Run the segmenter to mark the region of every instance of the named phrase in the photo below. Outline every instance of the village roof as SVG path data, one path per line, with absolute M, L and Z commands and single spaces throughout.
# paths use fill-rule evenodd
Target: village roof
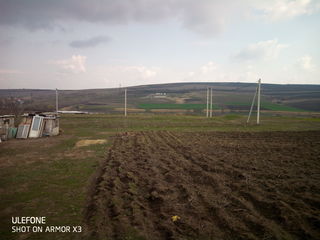
M 14 115 L 1 115 L 0 118 L 9 118 L 16 117 Z
M 55 112 L 34 112 L 32 113 L 25 113 L 21 116 L 24 117 L 32 117 L 38 115 L 38 116 L 49 117 L 59 117 L 59 114 Z

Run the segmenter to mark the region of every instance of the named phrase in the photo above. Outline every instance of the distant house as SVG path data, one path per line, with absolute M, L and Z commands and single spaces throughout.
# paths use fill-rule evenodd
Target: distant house
M 158 93 L 153 94 L 153 98 L 166 98 L 167 97 L 167 93 L 158 92 Z

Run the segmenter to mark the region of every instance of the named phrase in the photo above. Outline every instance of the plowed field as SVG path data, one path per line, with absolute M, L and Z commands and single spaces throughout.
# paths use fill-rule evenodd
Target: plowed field
M 105 162 L 94 183 L 86 213 L 87 237 L 97 239 L 300 239 L 320 239 L 320 132 L 276 132 L 254 133 L 225 133 L 221 132 L 201 133 L 181 133 L 162 131 L 158 132 L 144 132 L 123 134 L 116 137 Z

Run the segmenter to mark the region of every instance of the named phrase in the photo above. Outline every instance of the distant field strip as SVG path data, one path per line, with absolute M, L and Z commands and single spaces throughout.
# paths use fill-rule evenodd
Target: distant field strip
M 261 104 L 261 108 L 264 109 L 275 111 L 287 111 L 300 112 L 305 111 L 305 110 L 293 107 L 283 105 L 272 103 L 266 102 L 262 102 Z M 228 106 L 248 106 L 248 110 L 250 108 L 251 104 L 250 102 L 230 102 L 225 104 Z
M 206 109 L 207 104 L 180 104 L 160 103 L 147 103 L 143 104 L 139 104 L 137 108 L 149 110 L 154 109 L 179 109 L 190 110 L 194 109 L 201 110 Z M 300 112 L 306 111 L 298 108 L 297 108 L 278 104 L 266 102 L 262 102 L 261 104 L 261 108 L 264 109 L 275 111 L 283 111 Z M 249 102 L 230 102 L 225 104 L 227 106 L 248 106 L 248 110 L 250 107 L 251 103 Z M 219 105 L 214 104 L 212 108 L 216 110 L 221 108 L 218 106 Z
M 144 104 L 139 104 L 138 107 L 144 109 L 191 109 L 198 109 L 203 110 L 201 109 L 206 109 L 206 104 L 172 104 L 166 103 L 162 104 L 158 103 L 152 104 L 154 103 L 148 103 Z M 213 105 L 213 109 L 220 109 L 217 105 Z

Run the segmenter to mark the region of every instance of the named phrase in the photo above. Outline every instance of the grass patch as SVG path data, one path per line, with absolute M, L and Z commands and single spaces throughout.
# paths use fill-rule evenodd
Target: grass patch
M 91 145 L 81 149 L 73 147 L 80 137 L 73 132 L 75 131 L 64 131 L 63 136 L 54 137 L 44 139 L 47 141 L 27 140 L 14 140 L 6 143 L 11 144 L 19 143 L 14 149 L 16 150 L 7 155 L 6 158 L 10 157 L 12 161 L 16 161 L 14 165 L 2 168 L 0 168 L 0 183 L 1 195 L 0 208 L 3 210 L 0 215 L 0 225 L 1 223 L 0 236 L 4 239 L 20 239 L 24 238 L 31 239 L 75 239 L 78 234 L 70 233 L 33 233 L 29 234 L 17 233 L 11 233 L 11 216 L 46 216 L 46 226 L 54 225 L 58 226 L 67 225 L 73 226 L 82 225 L 82 212 L 85 205 L 88 180 L 92 174 L 96 171 L 100 161 L 104 159 L 107 147 L 109 143 L 105 144 Z M 61 125 L 64 128 L 69 120 L 63 119 Z M 9 147 L 6 151 L 6 146 L 1 146 L 8 154 Z M 30 163 L 26 162 L 31 158 L 34 161 Z M 29 144 L 38 145 L 35 147 L 31 146 L 27 147 Z M 70 135 L 65 132 L 72 133 Z M 52 144 L 48 144 L 51 140 Z
M 242 118 L 244 116 L 242 116 L 238 114 L 229 114 L 224 116 L 223 115 L 223 119 L 228 120 L 234 120 Z

